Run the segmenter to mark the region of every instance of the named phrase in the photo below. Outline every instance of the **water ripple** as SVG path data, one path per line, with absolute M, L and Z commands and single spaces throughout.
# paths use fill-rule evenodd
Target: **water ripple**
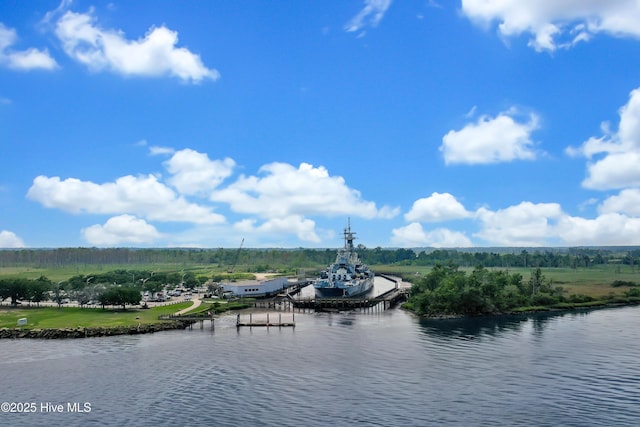
M 2 423 L 8 425 L 166 425 L 338 426 L 509 425 L 566 426 L 634 424 L 640 416 L 640 385 L 637 357 L 640 352 L 640 332 L 631 326 L 640 323 L 640 307 L 558 316 L 511 317 L 496 319 L 459 319 L 435 322 L 420 321 L 399 310 L 376 313 L 296 313 L 296 328 L 236 328 L 234 315 L 217 319 L 214 327 L 130 337 L 53 341 L 19 340 L 0 342 L 0 361 L 4 400 L 49 401 L 91 401 L 91 414 L 28 414 L 3 414 Z

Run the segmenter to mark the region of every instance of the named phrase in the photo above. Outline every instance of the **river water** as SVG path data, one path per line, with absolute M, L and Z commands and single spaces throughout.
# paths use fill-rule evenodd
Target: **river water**
M 559 315 L 422 321 L 401 310 L 335 313 L 295 313 L 296 328 L 235 328 L 235 316 L 218 318 L 213 329 L 207 324 L 190 329 L 135 336 L 60 340 L 7 340 L 0 342 L 0 401 L 36 410 L 29 413 L 0 413 L 0 425 L 93 426 L 131 425 L 168 426 L 387 426 L 474 425 L 539 426 L 637 425 L 640 419 L 640 307 L 625 307 Z M 292 312 L 283 312 L 282 319 L 291 320 Z

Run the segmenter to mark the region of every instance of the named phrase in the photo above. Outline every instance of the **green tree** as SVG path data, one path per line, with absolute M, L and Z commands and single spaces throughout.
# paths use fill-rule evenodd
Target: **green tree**
M 107 305 L 111 305 L 122 306 L 123 310 L 125 310 L 127 304 L 132 305 L 136 305 L 140 303 L 141 296 L 140 292 L 137 288 L 129 286 L 113 286 L 104 290 L 104 291 L 99 297 L 99 301 L 103 308 Z
M 185 288 L 190 289 L 194 289 L 197 285 L 198 287 L 198 281 L 196 278 L 195 274 L 192 272 L 188 272 L 186 273 L 185 273 L 182 279 L 182 284 Z
M 27 298 L 32 302 L 34 302 L 39 306 L 39 302 L 45 301 L 49 299 L 49 292 L 52 288 L 52 283 L 49 279 L 44 276 L 39 276 L 41 277 L 37 279 L 28 284 Z
M 4 279 L 0 280 L 0 298 L 3 300 L 11 297 L 11 304 L 15 306 L 17 305 L 19 300 L 27 299 L 29 292 L 29 280 L 20 278 L 14 279 Z

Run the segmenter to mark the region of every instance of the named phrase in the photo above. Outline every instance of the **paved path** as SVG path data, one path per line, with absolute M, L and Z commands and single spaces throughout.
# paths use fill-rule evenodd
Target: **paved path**
M 185 313 L 190 311 L 200 306 L 202 302 L 201 300 L 196 298 L 191 300 L 193 303 L 191 306 L 179 311 L 174 314 L 178 315 L 185 314 Z

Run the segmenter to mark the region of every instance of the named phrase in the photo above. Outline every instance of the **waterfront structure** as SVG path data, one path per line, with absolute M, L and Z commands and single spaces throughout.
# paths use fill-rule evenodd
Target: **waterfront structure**
M 220 285 L 224 294 L 230 294 L 235 297 L 265 297 L 274 296 L 292 286 L 296 285 L 298 282 L 291 281 L 286 277 L 276 277 L 274 278 L 270 278 L 258 280 L 245 280 L 234 282 L 223 283 Z

